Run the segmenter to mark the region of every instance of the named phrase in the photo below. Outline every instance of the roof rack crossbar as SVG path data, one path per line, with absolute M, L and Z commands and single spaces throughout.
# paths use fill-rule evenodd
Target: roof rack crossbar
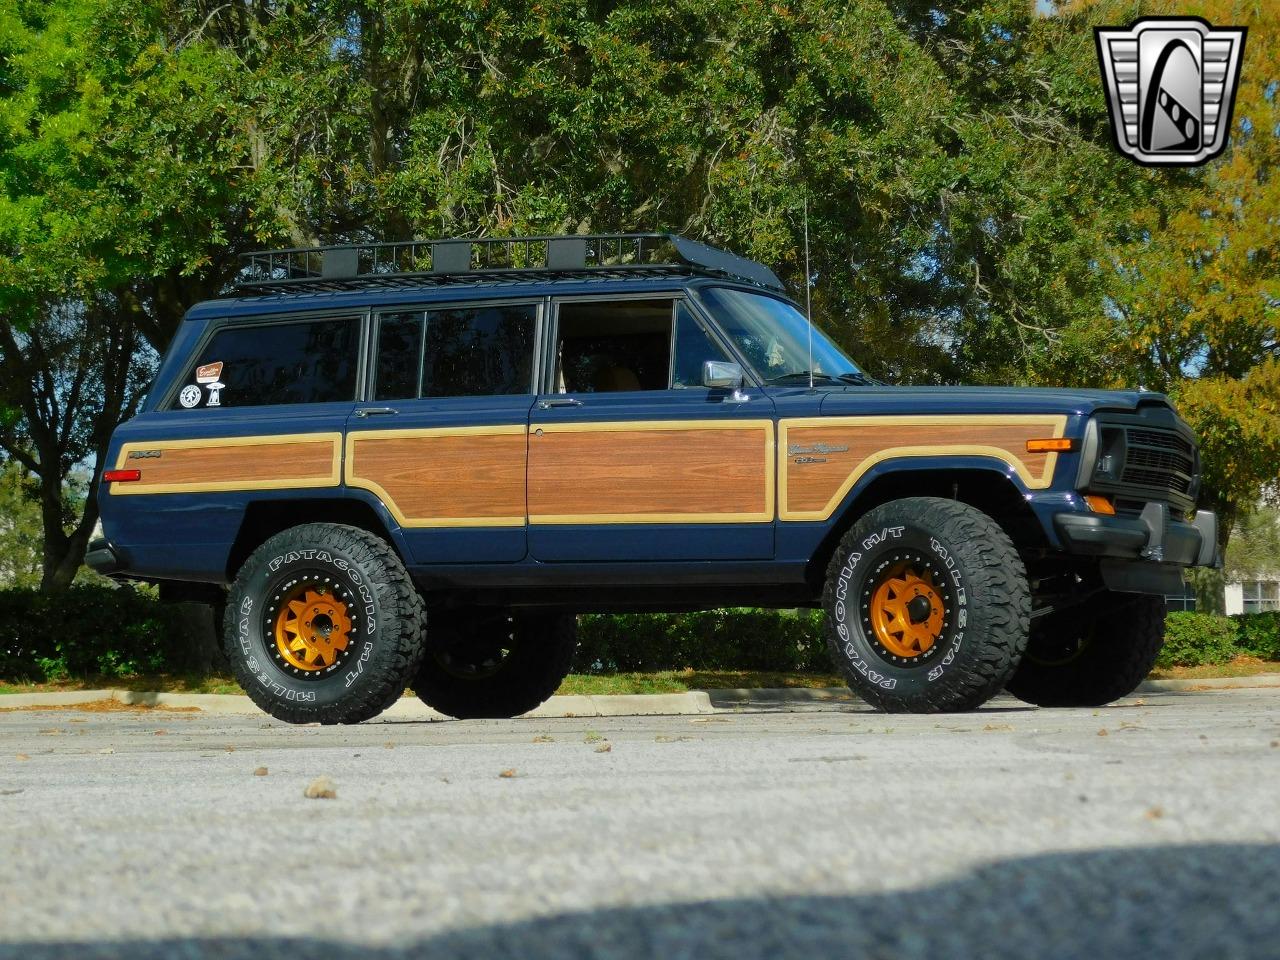
M 781 291 L 784 286 L 774 273 L 762 264 L 676 235 L 660 233 L 609 234 L 445 239 L 362 243 L 253 252 L 242 255 L 242 267 L 236 286 L 242 290 L 272 293 L 306 290 L 335 290 L 374 286 L 390 286 L 472 282 L 564 279 L 578 277 L 620 278 L 635 275 L 702 275 L 726 277 Z

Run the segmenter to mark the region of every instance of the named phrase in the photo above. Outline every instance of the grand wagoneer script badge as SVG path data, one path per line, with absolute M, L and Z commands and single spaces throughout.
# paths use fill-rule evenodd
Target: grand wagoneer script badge
M 827 462 L 826 457 L 820 455 L 843 452 L 847 452 L 849 448 L 847 445 L 831 445 L 819 442 L 808 446 L 800 444 L 790 444 L 788 448 L 788 455 L 795 458 L 794 462 L 798 464 Z

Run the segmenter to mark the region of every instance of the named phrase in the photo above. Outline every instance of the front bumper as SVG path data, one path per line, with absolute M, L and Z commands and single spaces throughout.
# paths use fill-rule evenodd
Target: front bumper
M 1054 516 L 1055 529 L 1068 553 L 1122 559 L 1138 559 L 1179 566 L 1220 566 L 1216 515 L 1209 511 L 1198 511 L 1193 522 L 1171 520 L 1166 504 L 1154 502 L 1147 504 L 1138 517 L 1077 513 L 1059 513 Z

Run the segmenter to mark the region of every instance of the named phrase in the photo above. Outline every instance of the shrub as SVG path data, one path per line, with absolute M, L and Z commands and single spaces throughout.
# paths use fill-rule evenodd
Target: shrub
M 20 588 L 0 590 L 0 679 L 42 681 L 81 676 L 115 677 L 166 671 L 181 666 L 189 653 L 178 613 L 143 590 L 128 586 L 105 586 L 77 584 L 58 594 L 47 594 Z
M 831 669 L 823 632 L 821 611 L 780 611 L 737 608 L 672 614 L 583 615 L 579 620 L 580 645 L 574 663 L 575 672 L 598 673 L 681 669 L 825 672 Z
M 1234 615 L 1231 619 L 1236 623 L 1238 630 L 1236 644 L 1240 652 L 1266 660 L 1280 661 L 1280 613 L 1269 612 Z
M 1176 612 L 1167 615 L 1165 641 L 1156 666 L 1164 668 L 1175 666 L 1195 666 L 1228 662 L 1239 652 L 1236 648 L 1237 624 L 1231 619 L 1220 615 L 1186 612 Z

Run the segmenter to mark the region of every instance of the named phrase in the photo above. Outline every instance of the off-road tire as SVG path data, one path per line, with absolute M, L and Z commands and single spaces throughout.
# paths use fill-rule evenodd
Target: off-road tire
M 510 614 L 500 611 L 487 614 L 446 612 L 434 615 L 426 652 L 412 687 L 419 698 L 434 710 L 456 719 L 511 718 L 532 710 L 553 695 L 568 674 L 577 644 L 576 617 L 571 615 L 526 613 Z M 501 645 L 508 645 L 509 652 L 488 669 L 474 668 L 476 661 Z
M 1164 641 L 1166 603 L 1162 597 L 1106 592 L 1078 605 L 1034 620 L 1027 651 L 1006 689 L 1022 701 L 1041 706 L 1100 706 L 1127 696 L 1139 686 L 1154 666 Z
M 223 647 L 237 680 L 249 696 L 268 714 L 290 723 L 354 724 L 378 715 L 402 695 L 422 660 L 426 612 L 421 598 L 395 551 L 383 539 L 361 528 L 338 524 L 314 523 L 290 528 L 267 539 L 243 564 L 229 592 L 224 620 Z M 271 628 L 272 602 L 289 583 L 309 583 L 311 578 L 332 586 L 333 594 L 345 597 L 351 608 L 350 652 L 326 671 L 313 674 L 295 669 L 282 659 Z
M 932 713 L 974 710 L 1002 690 L 1018 663 L 1028 639 L 1030 595 L 1024 566 L 1010 538 L 991 517 L 965 503 L 937 498 L 908 498 L 887 503 L 869 511 L 842 538 L 828 566 L 823 598 L 829 652 L 851 689 L 870 704 L 888 712 Z M 902 561 L 925 565 L 944 609 L 942 627 L 934 643 L 922 654 L 898 658 L 878 639 L 868 611 L 884 572 Z

